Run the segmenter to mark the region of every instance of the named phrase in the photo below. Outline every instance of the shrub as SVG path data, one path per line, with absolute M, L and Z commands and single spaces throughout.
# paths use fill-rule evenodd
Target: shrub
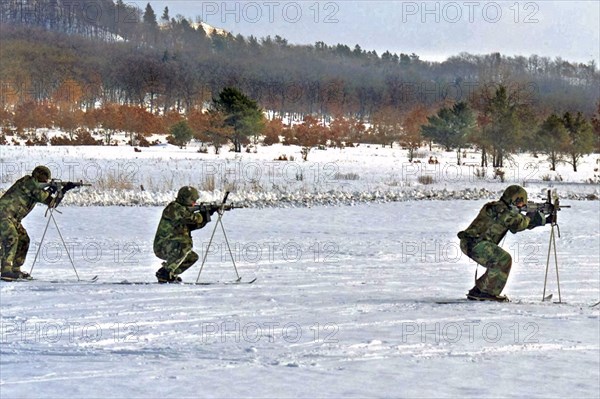
M 420 175 L 417 180 L 418 180 L 418 182 L 424 185 L 434 184 L 434 178 L 430 175 Z

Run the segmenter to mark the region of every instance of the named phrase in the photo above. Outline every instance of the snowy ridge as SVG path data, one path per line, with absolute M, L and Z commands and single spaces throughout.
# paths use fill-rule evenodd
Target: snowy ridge
M 217 155 L 199 153 L 195 144 L 182 149 L 168 145 L 154 146 L 135 153 L 131 147 L 44 147 L 0 146 L 0 194 L 20 177 L 31 172 L 36 165 L 45 164 L 51 169 L 53 177 L 69 181 L 81 181 L 93 185 L 67 193 L 63 205 L 90 206 L 163 206 L 174 199 L 179 188 L 185 185 L 196 186 L 201 193 L 200 201 L 216 201 L 221 199 L 225 190 L 231 191 L 230 200 L 253 208 L 331 206 L 396 202 L 411 200 L 465 200 L 496 199 L 509 184 L 521 184 L 527 189 L 530 199 L 538 202 L 546 198 L 547 188 L 555 189 L 560 198 L 570 200 L 597 200 L 600 196 L 600 158 L 595 154 L 587 156 L 576 172 L 563 163 L 556 171 L 549 170 L 547 161 L 527 154 L 518 155 L 501 170 L 502 178 L 497 177 L 499 170 L 491 167 L 480 168 L 477 152 L 467 152 L 462 165 L 457 166 L 454 152 L 421 150 L 420 159 L 409 162 L 404 149 L 369 146 L 311 151 L 309 161 L 301 161 L 300 147 L 277 145 L 260 148 L 259 153 L 241 153 L 223 152 Z M 275 161 L 284 154 L 289 161 Z M 428 159 L 435 158 L 436 164 L 429 164 Z
M 231 194 L 229 201 L 250 208 L 277 208 L 327 206 L 344 206 L 368 203 L 384 203 L 419 200 L 465 200 L 496 199 L 501 195 L 503 190 L 493 190 L 485 188 L 472 189 L 468 188 L 455 190 L 428 188 L 407 188 L 392 190 L 377 190 L 373 192 L 347 191 L 336 191 L 309 193 L 300 191 L 279 193 L 275 192 L 262 192 L 240 191 Z M 60 205 L 83 206 L 165 206 L 176 197 L 177 191 L 158 192 L 154 193 L 146 191 L 134 190 L 109 190 L 87 189 L 78 193 L 67 195 Z M 590 193 L 570 191 L 561 191 L 561 200 L 599 200 L 599 194 L 596 190 Z M 223 192 L 219 191 L 210 192 L 201 191 L 201 201 L 217 201 L 223 197 Z

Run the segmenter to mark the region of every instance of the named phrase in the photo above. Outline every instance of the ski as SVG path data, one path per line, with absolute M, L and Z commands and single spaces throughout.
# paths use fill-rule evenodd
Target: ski
M 59 279 L 53 280 L 48 280 L 44 282 L 46 282 L 58 284 L 65 283 L 65 284 L 76 283 L 94 283 L 98 281 L 99 276 L 97 275 L 89 279 L 69 280 L 63 280 Z M 43 280 L 35 280 L 34 278 L 34 281 L 45 281 Z
M 486 303 L 501 303 L 508 304 L 506 303 L 517 304 L 522 302 L 519 300 L 514 301 L 510 300 L 499 301 L 495 300 L 473 300 L 466 298 L 458 298 L 456 299 L 443 299 L 434 301 L 433 303 L 438 304 L 467 304 L 465 303 L 473 304 L 477 304 L 485 302 Z
M 190 286 L 195 285 L 203 286 L 214 285 L 235 285 L 252 284 L 258 279 L 256 278 L 248 281 L 237 280 L 233 281 L 226 281 L 204 282 L 180 282 L 166 283 L 152 282 L 144 281 L 146 282 L 138 281 L 131 281 L 125 280 L 118 282 L 103 282 L 100 284 L 119 285 L 167 285 L 165 286 L 174 285 Z
M 238 280 L 225 282 L 201 282 L 195 283 L 197 282 L 191 283 L 182 283 L 185 285 L 213 285 L 220 284 L 227 285 L 246 284 L 250 284 L 254 283 L 257 279 L 258 278 L 254 278 L 254 279 L 247 281 Z
M 472 301 L 467 299 L 450 299 L 446 300 L 437 300 L 433 302 L 436 304 L 456 304 L 469 303 L 473 303 L 476 301 Z
M 34 278 L 28 279 L 17 279 L 11 280 L 1 279 L 1 281 L 14 283 L 33 282 L 53 283 L 58 284 L 65 284 L 88 283 L 93 283 L 97 282 L 99 277 L 96 275 L 90 279 L 68 280 L 57 279 L 55 280 L 46 280 Z
M 512 301 L 514 300 L 496 301 L 498 300 L 474 300 L 467 298 L 458 298 L 456 299 L 442 299 L 433 301 L 437 304 L 450 304 L 473 303 L 489 302 L 496 303 L 522 303 L 521 300 Z M 544 298 L 542 302 L 549 301 L 552 299 L 553 295 L 552 293 Z

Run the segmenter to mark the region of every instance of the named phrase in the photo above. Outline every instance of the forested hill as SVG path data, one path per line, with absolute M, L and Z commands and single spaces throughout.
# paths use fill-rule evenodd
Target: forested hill
M 594 63 L 580 64 L 557 58 L 493 54 L 473 55 L 466 51 L 441 63 L 421 61 L 416 54 L 377 53 L 363 49 L 358 45 L 316 43 L 312 45 L 293 45 L 281 36 L 260 38 L 229 35 L 208 35 L 201 26 L 181 16 L 173 18 L 166 9 L 157 13 L 148 5 L 145 10 L 134 8 L 120 1 L 94 0 L 92 9 L 90 3 L 61 0 L 2 0 L 0 12 L 0 78 L 3 86 L 2 105 L 50 99 L 65 94 L 85 107 L 92 107 L 99 103 L 148 104 L 153 112 L 171 109 L 187 110 L 200 106 L 226 86 L 236 86 L 266 109 L 285 112 L 352 115 L 367 119 L 376 109 L 389 108 L 405 110 L 420 104 L 439 104 L 445 101 L 470 101 L 491 86 L 504 85 L 518 93 L 542 113 L 571 111 L 581 111 L 590 117 L 596 109 L 600 76 Z

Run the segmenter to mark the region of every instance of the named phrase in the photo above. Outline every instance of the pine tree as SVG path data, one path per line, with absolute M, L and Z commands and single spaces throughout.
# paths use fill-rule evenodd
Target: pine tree
M 213 107 L 218 111 L 225 115 L 225 124 L 233 128 L 233 133 L 230 139 L 233 143 L 235 152 L 241 152 L 241 146 L 244 142 L 248 142 L 250 136 L 257 136 L 261 134 L 264 128 L 265 119 L 261 109 L 258 106 L 256 102 L 248 97 L 239 90 L 232 87 L 226 87 L 220 93 L 218 99 L 213 99 Z
M 558 163 L 562 161 L 562 153 L 565 151 L 568 138 L 568 134 L 561 118 L 555 114 L 551 114 L 541 125 L 536 133 L 535 148 L 547 156 L 551 166 L 550 170 L 555 171 Z
M 193 131 L 185 120 L 178 122 L 170 128 L 170 133 L 173 138 L 173 144 L 177 145 L 181 148 L 185 147 L 190 141 L 193 137 Z
M 153 44 L 156 44 L 158 36 L 158 30 L 159 32 L 156 14 L 150 4 L 149 2 L 146 7 L 143 15 L 143 19 L 144 35 L 149 42 Z
M 484 100 L 482 116 L 487 120 L 486 127 L 482 129 L 481 135 L 478 140 L 490 146 L 494 167 L 503 167 L 503 161 L 508 154 L 517 150 L 521 144 L 523 134 L 527 127 L 532 121 L 532 117 L 530 108 L 524 93 L 517 91 L 509 92 L 505 86 L 500 86 L 491 97 L 482 99 Z
M 169 12 L 169 8 L 167 7 L 165 7 L 163 11 L 163 13 L 161 17 L 161 23 L 165 25 L 169 23 L 170 19 Z
M 428 123 L 420 128 L 424 137 L 428 138 L 445 147 L 448 152 L 453 149 L 457 149 L 457 164 L 461 165 L 461 150 L 466 145 L 469 135 L 476 129 L 476 121 L 474 113 L 465 102 L 458 102 L 451 108 L 444 107 L 435 115 L 427 117 Z
M 567 142 L 565 148 L 565 152 L 568 158 L 566 161 L 572 165 L 575 172 L 577 172 L 577 165 L 579 164 L 582 157 L 592 152 L 594 148 L 594 137 L 592 125 L 584 118 L 581 112 L 578 112 L 574 118 L 569 112 L 566 112 L 563 117 L 562 121 L 567 131 Z

